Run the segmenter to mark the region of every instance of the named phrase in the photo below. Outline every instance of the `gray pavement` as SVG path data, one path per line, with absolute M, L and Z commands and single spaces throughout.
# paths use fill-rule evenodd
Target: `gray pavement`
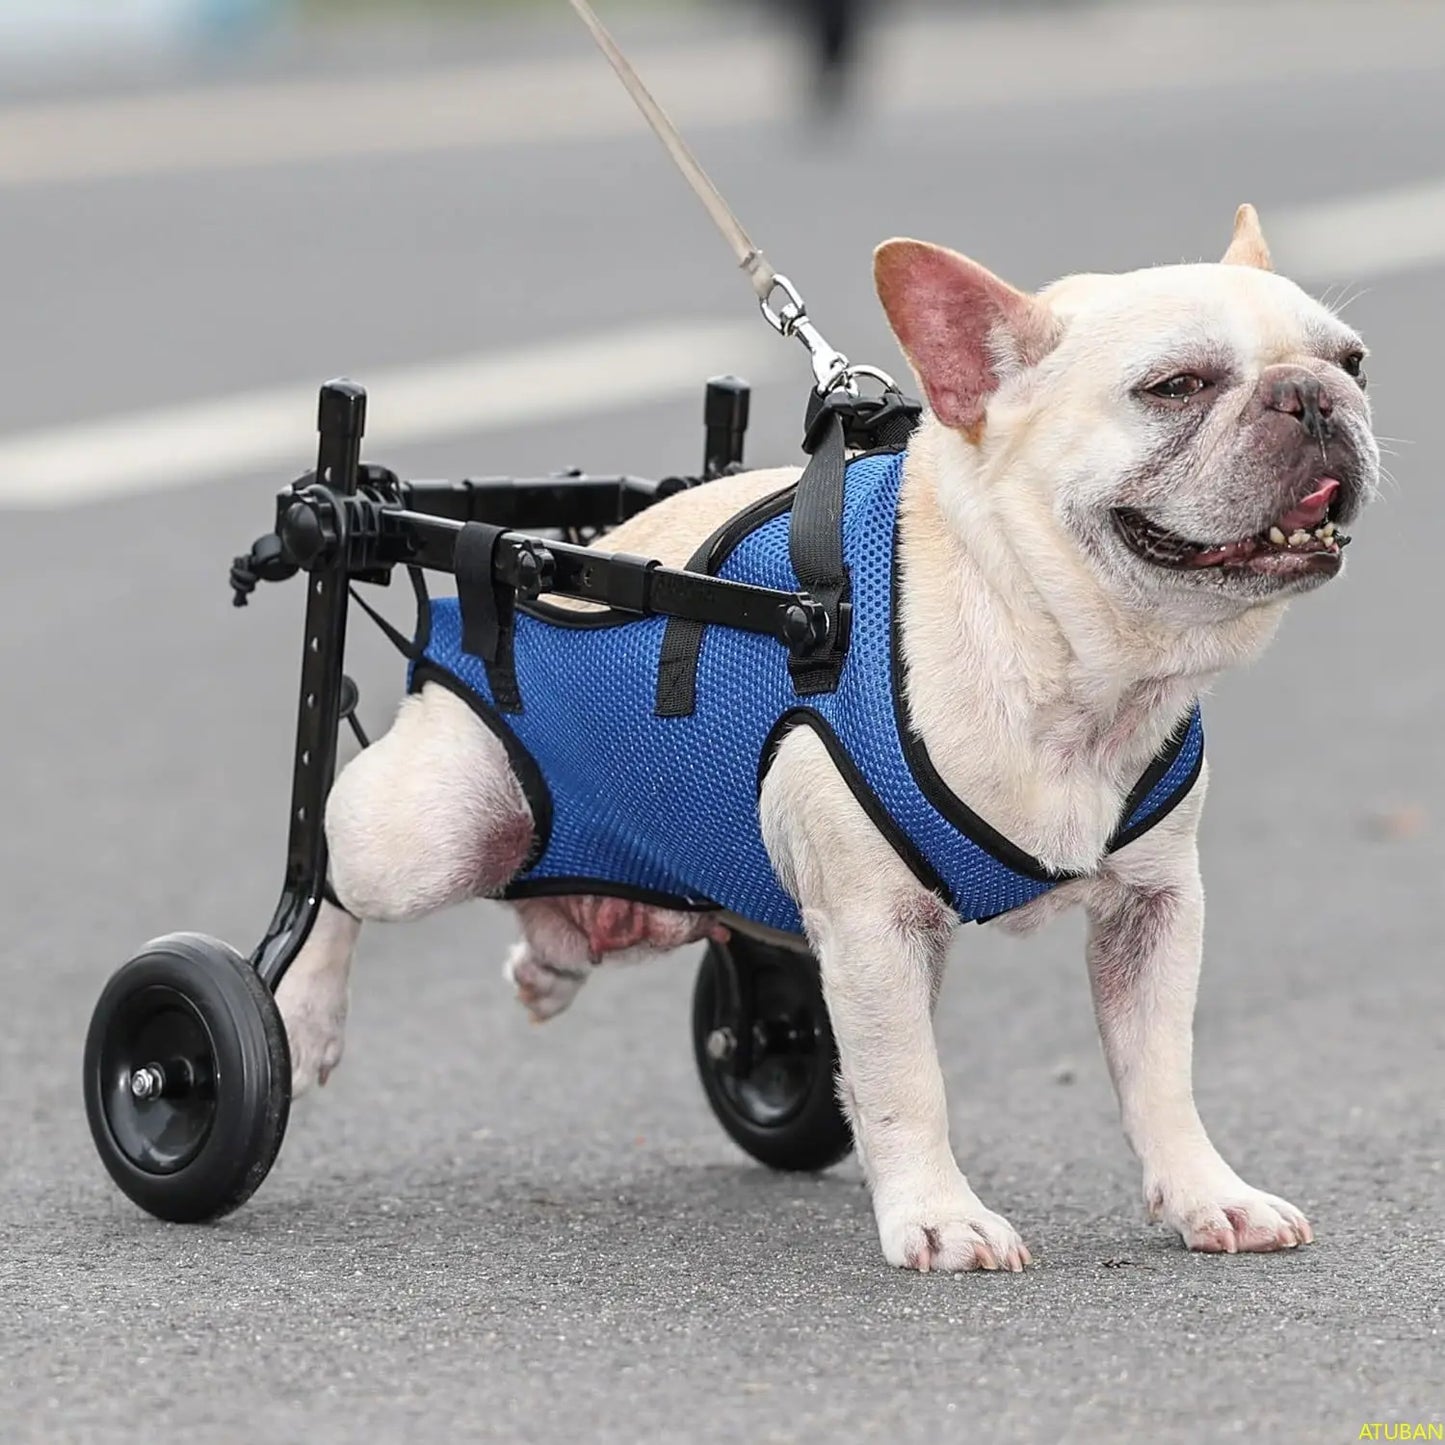
M 0 950 L 0 1439 L 7 1441 L 706 1441 L 1347 1441 L 1367 1422 L 1444 1420 L 1445 960 L 1437 919 L 1445 873 L 1445 696 L 1438 535 L 1445 513 L 1434 450 L 1445 268 L 1425 266 L 1374 282 L 1349 313 L 1370 341 L 1379 431 L 1400 439 L 1387 496 L 1358 531 L 1348 579 L 1300 606 L 1266 662 L 1221 686 L 1208 711 L 1214 780 L 1202 847 L 1211 914 L 1198 1040 L 1200 1106 L 1242 1174 L 1309 1211 L 1319 1243 L 1279 1258 L 1195 1258 L 1143 1222 L 1092 1028 L 1076 921 L 1022 944 L 976 929 L 961 937 L 938 1018 L 956 1145 L 981 1196 L 1020 1226 L 1037 1259 L 1025 1277 L 918 1278 L 883 1265 L 855 1164 L 813 1180 L 769 1176 L 737 1154 L 707 1113 L 686 1035 L 691 958 L 599 975 L 563 1019 L 532 1029 L 499 979 L 509 920 L 488 904 L 365 937 L 345 1061 L 328 1088 L 296 1109 L 278 1168 L 246 1209 L 215 1228 L 169 1228 L 142 1216 L 113 1190 L 93 1154 L 79 1101 L 79 1044 L 103 980 L 147 936 L 195 926 L 248 947 L 269 914 L 279 877 L 301 598 L 273 588 L 238 615 L 223 586 L 228 559 L 264 527 L 278 474 L 1 520 L 0 659 L 9 682 L 0 777 L 6 943 Z M 0 191 L 9 355 L 0 432 L 523 341 L 655 315 L 738 316 L 747 300 L 689 199 L 643 137 Z M 1445 174 L 1444 48 L 1384 6 L 1400 29 L 1398 67 L 1382 66 L 1262 85 L 1214 67 L 1183 88 L 875 118 L 833 148 L 800 126 L 714 125 L 696 135 L 707 161 L 836 339 L 856 355 L 896 364 L 868 290 L 868 249 L 883 235 L 907 231 L 956 244 L 1029 286 L 1062 272 L 1216 253 L 1239 200 L 1291 206 Z M 571 463 L 644 472 L 693 466 L 702 438 L 693 402 L 410 448 L 385 460 L 419 476 L 534 469 Z M 755 399 L 754 459 L 791 458 L 804 375 Z M 353 654 L 370 723 L 381 726 L 401 683 L 394 658 L 360 627 Z

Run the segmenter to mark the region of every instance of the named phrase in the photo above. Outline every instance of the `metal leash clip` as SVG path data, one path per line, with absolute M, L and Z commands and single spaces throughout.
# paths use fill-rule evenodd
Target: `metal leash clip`
M 825 397 L 840 389 L 852 397 L 859 394 L 858 380 L 865 377 L 877 381 L 886 392 L 898 392 L 899 388 L 895 380 L 881 369 L 865 364 L 852 365 L 846 355 L 833 348 L 811 322 L 803 297 L 785 275 L 774 274 L 768 292 L 760 299 L 760 308 L 765 319 L 783 337 L 799 339 L 809 352 L 818 395 Z M 773 296 L 780 291 L 787 300 L 781 307 L 774 307 Z

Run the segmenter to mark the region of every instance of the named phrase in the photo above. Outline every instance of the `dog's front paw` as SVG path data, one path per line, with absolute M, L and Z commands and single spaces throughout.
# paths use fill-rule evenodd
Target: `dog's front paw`
M 877 1210 L 880 1239 L 885 1257 L 893 1266 L 925 1272 L 934 1271 L 953 1272 L 989 1270 L 1022 1271 L 1030 1262 L 1030 1255 L 1017 1231 L 1005 1218 L 987 1209 L 970 1191 L 890 1206 L 880 1205 Z
M 1146 1187 L 1146 1206 L 1151 1220 L 1161 1220 L 1177 1231 L 1190 1250 L 1214 1253 L 1271 1252 L 1313 1243 L 1313 1230 L 1303 1213 L 1287 1201 L 1251 1187 L 1231 1172 L 1222 1176 L 1163 1180 Z

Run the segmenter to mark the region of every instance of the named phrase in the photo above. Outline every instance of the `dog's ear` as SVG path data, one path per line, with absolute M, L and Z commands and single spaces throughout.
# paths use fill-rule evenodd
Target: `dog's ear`
M 1235 219 L 1232 240 L 1222 259 L 1223 264 L 1247 266 L 1268 271 L 1273 269 L 1270 251 L 1262 231 L 1258 214 L 1253 206 L 1247 203 L 1238 208 Z
M 948 249 L 914 240 L 894 239 L 879 246 L 874 257 L 875 284 L 886 315 L 936 417 L 947 426 L 963 431 L 970 441 L 979 441 L 988 398 L 1011 371 L 1036 364 L 1057 344 L 1059 324 L 1044 304 L 1017 290 L 971 260 Z

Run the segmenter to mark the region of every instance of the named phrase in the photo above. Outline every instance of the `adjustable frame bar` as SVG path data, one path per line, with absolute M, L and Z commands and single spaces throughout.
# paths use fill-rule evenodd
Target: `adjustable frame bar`
M 643 556 L 603 551 L 517 532 L 504 532 L 497 541 L 491 580 L 527 599 L 551 593 L 605 605 L 640 616 L 666 615 L 772 636 L 796 655 L 804 657 L 827 643 L 826 611 L 804 593 L 765 588 L 668 567 Z M 455 574 L 457 543 L 468 523 L 313 485 L 283 495 L 278 531 L 284 554 L 306 571 L 326 568 L 332 549 L 344 552 L 348 576 L 366 578 L 400 564 Z M 545 500 L 551 483 L 542 483 L 541 494 Z M 514 484 L 523 498 L 528 484 Z

